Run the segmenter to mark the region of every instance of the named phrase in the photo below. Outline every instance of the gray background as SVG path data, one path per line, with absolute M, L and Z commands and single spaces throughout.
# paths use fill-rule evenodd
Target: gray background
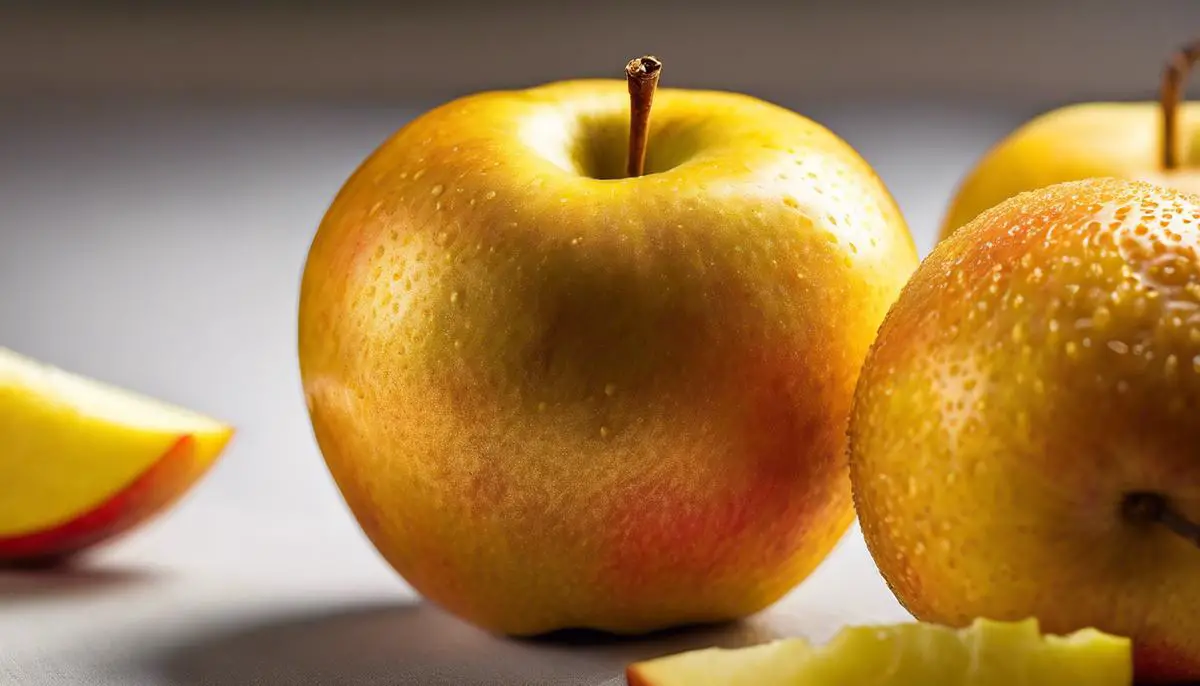
M 1166 50 L 1200 32 L 1200 4 L 1192 2 L 959 2 L 729 3 L 618 1 L 602 3 L 486 2 L 376 8 L 371 4 L 185 3 L 168 12 L 150 3 L 11 3 L 0 5 L 0 345 L 222 417 L 238 426 L 238 437 L 207 479 L 177 509 L 76 569 L 52 574 L 0 573 L 0 684 L 595 684 L 615 676 L 628 659 L 713 643 L 735 645 L 793 633 L 824 640 L 843 623 L 906 618 L 883 586 L 855 529 L 817 573 L 777 607 L 741 625 L 621 642 L 576 636 L 549 642 L 495 640 L 421 603 L 377 557 L 343 506 L 312 440 L 299 386 L 294 337 L 298 280 L 310 238 L 334 191 L 364 155 L 406 120 L 446 98 L 481 88 L 521 86 L 563 77 L 615 75 L 629 56 L 653 51 L 666 61 L 665 85 L 733 88 L 775 100 L 833 127 L 874 164 L 899 201 L 925 254 L 956 181 L 995 139 L 1038 111 L 1074 100 L 1152 98 Z

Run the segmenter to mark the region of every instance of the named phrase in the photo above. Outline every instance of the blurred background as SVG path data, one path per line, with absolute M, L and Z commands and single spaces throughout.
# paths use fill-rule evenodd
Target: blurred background
M 312 654 L 323 669 L 366 673 L 395 664 L 394 642 L 372 643 L 374 621 L 418 647 L 417 661 L 461 660 L 461 645 L 471 642 L 481 675 L 502 673 L 487 659 L 512 657 L 443 617 L 422 623 L 371 614 L 365 624 L 337 613 L 348 598 L 390 597 L 401 585 L 371 551 L 344 508 L 312 440 L 299 385 L 295 348 L 296 298 L 306 250 L 323 212 L 345 177 L 382 140 L 418 113 L 459 94 L 574 77 L 619 76 L 627 59 L 649 51 L 665 60 L 663 86 L 735 89 L 772 100 L 821 121 L 848 140 L 875 166 L 902 206 L 923 255 L 931 247 L 944 207 L 962 174 L 1000 137 L 1036 113 L 1074 100 L 1154 98 L 1163 60 L 1179 43 L 1200 35 L 1200 4 L 1194 0 L 954 2 L 950 0 L 800 1 L 621 0 L 581 3 L 529 0 L 450 2 L 42 2 L 0 3 L 0 345 L 214 415 L 238 426 L 238 437 L 208 479 L 169 515 L 103 553 L 107 571 L 71 581 L 70 604 L 62 604 L 62 587 L 0 579 L 0 683 L 13 664 L 33 683 L 101 683 L 98 669 L 148 668 L 147 683 L 246 683 L 247 665 L 274 650 L 290 661 Z M 852 534 L 839 556 L 802 587 L 809 633 L 827 616 L 842 621 L 900 614 Z M 189 638 L 199 625 L 220 626 L 256 612 L 300 614 L 258 634 L 235 627 L 213 641 Z M 137 657 L 158 641 L 171 642 L 174 658 Z M 99 589 L 137 579 L 116 599 Z M 856 584 L 856 594 L 825 592 Z M 146 567 L 163 569 L 145 584 Z M 126 674 L 113 683 L 141 683 Z

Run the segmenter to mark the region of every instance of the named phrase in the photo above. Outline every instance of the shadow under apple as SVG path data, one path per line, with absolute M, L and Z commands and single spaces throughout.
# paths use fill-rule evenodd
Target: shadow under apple
M 306 683 L 316 684 L 461 686 L 517 684 L 594 686 L 625 683 L 619 677 L 628 662 L 711 645 L 736 647 L 763 642 L 774 637 L 765 624 L 752 619 L 730 624 L 692 627 L 637 637 L 622 637 L 590 631 L 564 631 L 530 640 L 495 637 L 458 620 L 431 604 L 415 601 L 411 603 L 318 609 L 228 628 L 190 639 L 152 657 L 142 668 L 150 671 L 155 682 L 171 686 L 289 686 Z
M 0 606 L 11 607 L 20 604 L 42 601 L 81 598 L 161 581 L 165 575 L 161 570 L 136 567 L 117 566 L 92 563 L 82 559 L 46 560 L 34 563 L 8 564 L 0 567 Z

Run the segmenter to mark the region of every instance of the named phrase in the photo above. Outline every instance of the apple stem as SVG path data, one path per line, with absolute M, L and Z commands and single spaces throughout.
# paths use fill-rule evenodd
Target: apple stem
M 1164 497 L 1158 493 L 1128 493 L 1123 504 L 1125 515 L 1133 521 L 1158 523 L 1177 535 L 1200 547 L 1200 524 L 1192 521 L 1172 509 Z
M 627 177 L 637 177 L 643 175 L 649 126 L 650 111 L 662 68 L 662 62 L 653 56 L 644 56 L 631 60 L 626 67 L 626 72 L 631 111 L 629 145 L 627 164 Z
M 1163 73 L 1160 94 L 1162 125 L 1162 167 L 1166 172 L 1175 169 L 1179 166 L 1177 145 L 1178 135 L 1178 114 L 1186 82 L 1191 66 L 1200 59 L 1200 40 L 1184 46 L 1175 52 L 1168 61 Z

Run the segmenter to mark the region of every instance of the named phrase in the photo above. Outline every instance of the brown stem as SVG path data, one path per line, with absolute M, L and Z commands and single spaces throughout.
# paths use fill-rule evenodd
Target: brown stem
M 1130 520 L 1138 522 L 1151 522 L 1160 524 L 1177 535 L 1200 547 L 1200 524 L 1186 518 L 1171 507 L 1164 497 L 1158 494 L 1141 492 L 1128 494 L 1123 504 L 1125 514 Z
M 630 177 L 637 177 L 643 175 L 649 124 L 650 113 L 662 66 L 662 62 L 652 56 L 645 56 L 631 60 L 626 67 L 626 72 L 631 111 L 629 145 L 626 173 Z
M 1162 142 L 1161 159 L 1163 170 L 1168 171 L 1175 169 L 1179 166 L 1178 155 L 1178 114 L 1188 76 L 1192 65 L 1200 59 L 1200 40 L 1181 47 L 1169 60 L 1163 73 L 1160 91 L 1160 97 L 1162 124 Z

